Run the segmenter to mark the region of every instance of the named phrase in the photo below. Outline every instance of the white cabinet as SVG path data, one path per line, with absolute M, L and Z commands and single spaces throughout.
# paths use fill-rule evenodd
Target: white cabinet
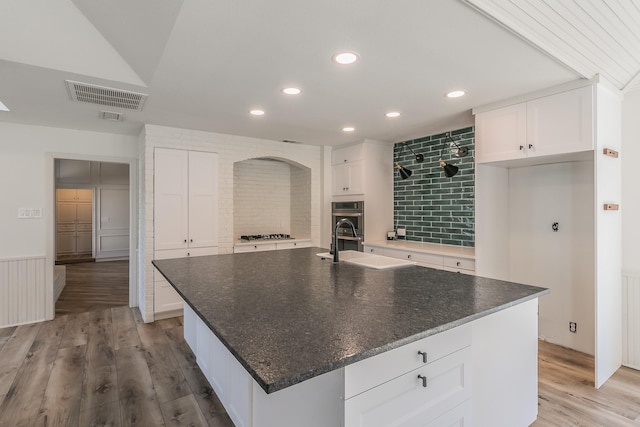
M 363 144 L 358 144 L 339 148 L 332 151 L 332 165 L 338 165 L 350 162 L 352 162 L 364 159 L 364 148 Z
M 364 201 L 364 214 L 366 218 L 364 225 L 364 239 L 386 239 L 387 232 L 393 229 L 393 148 L 392 144 L 369 140 L 365 140 L 359 144 L 332 149 L 332 201 L 339 202 Z M 330 237 L 335 225 L 331 217 L 331 223 L 327 222 L 326 239 L 322 244 L 328 246 L 330 242 Z
M 621 364 L 620 269 L 621 211 L 607 211 L 602 208 L 606 203 L 619 203 L 621 186 L 620 159 L 603 155 L 603 149 L 620 150 L 621 94 L 597 82 L 588 86 L 548 96 L 535 96 L 527 101 L 527 137 L 533 146 L 529 152 L 536 155 L 535 162 L 508 161 L 496 163 L 491 162 L 507 159 L 492 155 L 488 151 L 494 142 L 485 138 L 484 117 L 492 115 L 492 111 L 477 113 L 475 201 L 476 225 L 475 229 L 476 271 L 481 276 L 551 288 L 551 293 L 540 300 L 540 335 L 549 341 L 595 356 L 595 386 L 600 387 Z M 578 323 L 577 332 L 569 331 L 569 322 Z
M 363 194 L 364 190 L 364 176 L 364 162 L 359 160 L 360 161 L 349 162 L 342 164 L 332 166 L 332 191 L 333 195 L 344 195 Z
M 56 254 L 65 255 L 92 254 L 93 228 L 93 205 L 92 201 L 93 197 L 93 190 L 89 189 L 56 189 Z
M 527 116 L 526 103 L 522 103 L 482 113 L 476 114 L 475 152 L 476 162 L 480 163 L 525 157 L 526 136 L 527 132 L 526 125 Z
M 442 253 L 452 253 L 455 249 L 455 254 L 467 249 L 473 251 L 469 248 L 459 248 L 453 247 L 446 249 L 430 251 L 399 247 L 389 247 L 383 244 L 364 244 L 364 252 L 386 256 L 399 259 L 405 259 L 414 261 L 420 266 L 473 275 L 475 272 L 475 260 L 467 256 L 447 255 Z M 442 245 L 433 245 L 437 247 Z
M 162 259 L 195 256 L 213 255 L 218 253 L 218 171 L 217 164 L 218 158 L 216 153 L 157 148 L 154 152 L 154 259 Z M 154 275 L 154 313 L 160 313 L 181 310 L 183 301 L 168 282 L 155 270 Z
M 465 415 L 461 405 L 471 399 L 471 325 L 465 325 L 396 349 L 352 365 L 345 367 L 345 425 L 361 427 L 447 425 L 435 421 L 446 414 L 446 419 L 464 419 Z M 470 411 L 466 405 L 466 413 Z
M 580 152 L 593 150 L 593 90 L 591 85 L 509 106 L 476 114 L 476 163 L 485 163 Z
M 154 173 L 154 197 L 155 205 L 154 250 L 210 247 L 218 245 L 218 181 L 217 154 L 213 153 L 156 148 L 154 155 L 155 168 Z
M 303 239 L 305 240 L 299 240 L 293 241 L 289 240 L 285 241 L 262 241 L 251 243 L 242 243 L 234 245 L 234 253 L 261 252 L 259 251 L 279 250 L 311 247 L 311 240 Z

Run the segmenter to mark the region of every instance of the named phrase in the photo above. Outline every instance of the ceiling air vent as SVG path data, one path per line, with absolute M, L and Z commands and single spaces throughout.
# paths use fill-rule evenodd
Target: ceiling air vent
M 69 80 L 65 80 L 71 100 L 112 107 L 122 108 L 141 111 L 147 98 L 146 94 L 139 93 L 84 83 Z
M 99 116 L 102 119 L 114 121 L 122 121 L 123 119 L 123 114 L 119 113 L 120 112 L 105 111 L 101 110 Z

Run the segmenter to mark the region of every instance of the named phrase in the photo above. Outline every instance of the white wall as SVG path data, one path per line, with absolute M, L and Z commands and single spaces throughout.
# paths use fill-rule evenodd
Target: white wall
M 585 260 L 594 260 L 594 218 L 591 213 L 594 200 L 593 188 L 594 182 L 593 161 L 569 162 L 509 169 L 509 280 L 549 288 L 552 292 L 539 300 L 539 336 L 545 340 L 594 355 L 594 276 L 591 263 Z M 578 326 L 576 334 L 569 332 L 569 322 L 576 322 Z M 558 231 L 554 232 L 552 226 L 554 222 L 558 222 Z
M 235 163 L 234 168 L 234 239 L 238 239 L 242 235 L 271 234 L 291 234 L 291 166 L 286 162 L 257 159 L 253 159 Z
M 640 251 L 639 247 L 640 237 L 640 126 L 640 91 L 626 95 L 622 105 L 622 148 L 621 152 L 622 164 L 622 200 L 621 204 L 622 220 L 622 266 L 623 274 L 640 276 Z
M 43 271 L 26 272 L 33 276 L 40 275 L 44 276 L 39 293 L 44 294 L 44 303 L 30 318 L 20 318 L 18 323 L 27 323 L 54 318 L 53 287 L 53 274 L 54 252 L 53 242 L 54 228 L 54 158 L 63 158 L 130 163 L 130 167 L 137 168 L 137 138 L 128 136 L 39 126 L 15 124 L 2 122 L 0 126 L 0 138 L 2 142 L 2 154 L 0 158 L 0 168 L 3 177 L 0 181 L 0 193 L 3 197 L 0 212 L 0 260 L 44 258 Z M 35 219 L 18 219 L 18 208 L 42 208 L 42 217 Z M 17 300 L 19 293 L 6 289 L 3 299 L 17 298 L 9 303 L 17 306 L 23 302 Z M 135 264 L 130 269 L 135 270 Z
M 46 187 L 48 178 L 53 184 L 53 166 L 49 167 L 52 177 L 46 177 L 47 165 L 47 153 L 55 153 L 54 157 L 69 158 L 104 156 L 106 158 L 137 158 L 137 138 L 128 136 L 46 127 L 4 123 L 0 123 L 0 134 L 2 142 L 0 161 L 0 168 L 3 178 L 0 182 L 0 193 L 3 197 L 0 212 L 0 258 L 35 256 L 44 255 L 46 251 L 46 223 L 53 220 L 53 205 L 46 201 L 53 198 L 53 190 Z M 26 220 L 16 218 L 20 207 L 43 208 L 43 218 Z

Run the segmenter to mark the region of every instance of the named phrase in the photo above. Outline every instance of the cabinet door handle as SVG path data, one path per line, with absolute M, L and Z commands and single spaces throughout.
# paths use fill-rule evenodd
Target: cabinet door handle
M 419 381 L 420 379 L 422 383 L 422 386 L 426 388 L 427 386 L 427 380 L 426 376 L 420 375 L 419 373 L 418 377 Z
M 533 147 L 533 144 L 529 144 L 528 147 L 530 149 L 534 148 Z
M 519 147 L 520 150 L 523 150 L 524 148 L 523 144 L 522 146 L 521 144 Z
M 457 261 L 456 264 L 458 266 L 462 265 L 461 264 L 460 261 Z
M 190 239 L 191 244 L 193 241 L 193 239 Z
M 184 243 L 187 243 L 187 239 L 184 239 Z
M 408 256 L 407 254 L 407 259 L 411 259 L 411 254 L 409 254 Z
M 427 363 L 427 352 L 419 351 L 418 352 L 418 356 L 419 354 L 422 358 L 423 363 Z

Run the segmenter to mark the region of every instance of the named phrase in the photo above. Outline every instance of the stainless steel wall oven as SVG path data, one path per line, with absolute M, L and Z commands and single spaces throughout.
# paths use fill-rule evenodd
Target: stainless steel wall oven
M 342 227 L 338 229 L 338 251 L 349 250 L 363 251 L 364 231 L 364 201 L 351 201 L 347 202 L 332 202 L 332 214 L 331 219 L 332 221 L 330 230 L 333 234 L 336 223 L 343 218 L 349 219 L 355 226 L 357 236 L 353 237 L 351 227 Z

